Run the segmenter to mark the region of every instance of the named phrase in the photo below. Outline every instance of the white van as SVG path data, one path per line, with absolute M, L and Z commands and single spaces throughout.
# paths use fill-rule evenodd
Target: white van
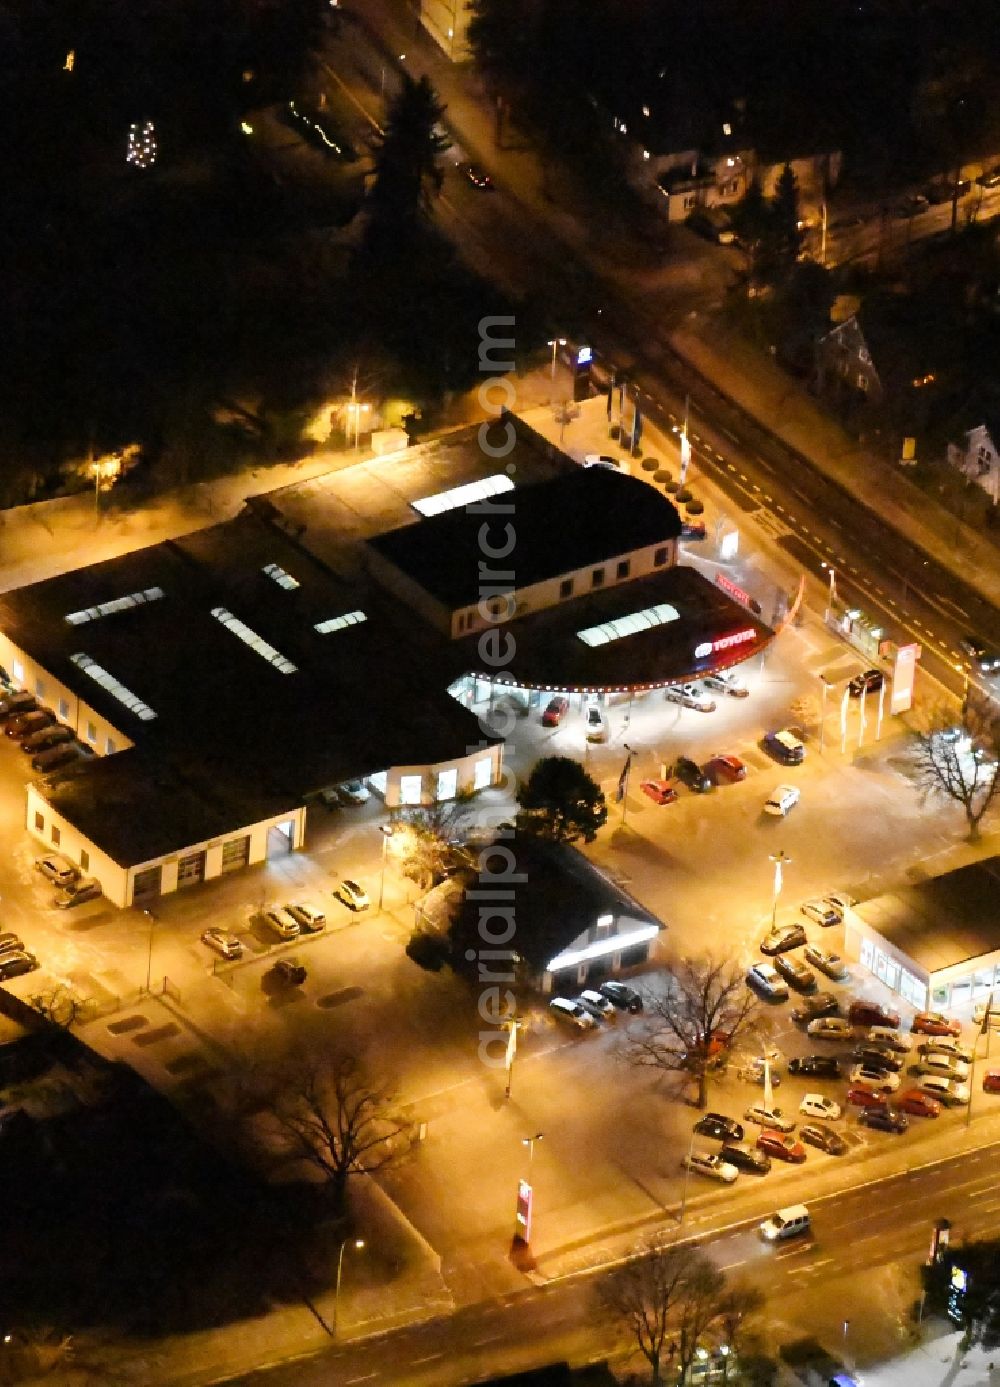
M 767 1240 L 773 1242 L 794 1237 L 808 1232 L 810 1227 L 810 1216 L 806 1206 L 799 1204 L 778 1210 L 759 1226 L 760 1233 Z

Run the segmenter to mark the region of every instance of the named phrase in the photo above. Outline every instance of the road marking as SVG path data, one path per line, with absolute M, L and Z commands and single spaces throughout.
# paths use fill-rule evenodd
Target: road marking
M 416 1365 L 438 1360 L 445 1356 L 444 1351 L 440 1351 L 423 1357 L 410 1359 L 412 1364 Z M 364 1379 L 354 1379 L 354 1381 L 359 1381 Z M 374 1376 L 374 1373 L 369 1376 Z M 488 1340 L 485 1342 L 491 1342 Z
M 374 1378 L 379 1374 L 376 1370 L 368 1374 L 351 1378 L 345 1380 L 345 1387 L 350 1387 L 350 1384 L 358 1383 L 370 1380 Z

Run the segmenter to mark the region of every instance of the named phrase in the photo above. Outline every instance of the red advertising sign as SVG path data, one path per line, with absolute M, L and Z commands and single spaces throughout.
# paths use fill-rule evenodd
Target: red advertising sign
M 890 703 L 890 713 L 895 714 L 908 710 L 912 705 L 916 662 L 922 650 L 918 643 L 911 643 L 897 649 L 893 673 Z

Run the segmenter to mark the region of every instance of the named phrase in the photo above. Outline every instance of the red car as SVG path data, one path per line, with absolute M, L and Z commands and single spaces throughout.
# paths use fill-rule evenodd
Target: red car
M 863 1107 L 888 1107 L 888 1099 L 882 1094 L 856 1085 L 848 1088 L 846 1098 L 847 1103 Z
M 747 774 L 747 769 L 744 763 L 736 756 L 719 754 L 713 757 L 706 763 L 705 770 L 716 784 L 723 783 L 734 783 L 744 780 Z
M 983 1091 L 990 1093 L 1000 1093 L 1000 1070 L 989 1070 L 984 1074 L 983 1081 Z
M 556 696 L 551 698 L 542 715 L 542 724 L 546 726 L 558 726 L 569 707 L 569 699 L 564 696 Z
M 911 1089 L 899 1096 L 895 1104 L 897 1109 L 912 1115 L 928 1117 L 935 1117 L 939 1116 L 941 1109 L 940 1103 L 928 1094 L 918 1089 Z M 997 1089 L 1000 1090 L 1000 1081 Z
M 914 1016 L 911 1027 L 912 1032 L 936 1036 L 947 1036 L 958 1037 L 961 1033 L 961 1023 L 936 1012 L 920 1012 Z
M 678 797 L 676 789 L 668 781 L 661 779 L 648 779 L 640 782 L 640 790 L 658 805 L 665 805 L 676 801 Z
M 757 1148 L 769 1155 L 776 1158 L 794 1163 L 803 1163 L 806 1159 L 806 1152 L 804 1146 L 792 1136 L 773 1130 L 763 1130 L 758 1137 L 756 1144 Z

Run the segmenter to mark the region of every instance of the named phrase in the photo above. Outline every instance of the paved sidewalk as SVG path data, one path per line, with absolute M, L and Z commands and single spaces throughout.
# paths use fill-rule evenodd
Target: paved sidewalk
M 925 1330 L 927 1337 L 921 1345 L 888 1361 L 866 1369 L 864 1373 L 864 1387 L 983 1387 L 987 1383 L 993 1387 L 1000 1387 L 1000 1350 L 988 1350 L 977 1346 L 961 1353 L 959 1333 L 947 1322 L 933 1321 Z

